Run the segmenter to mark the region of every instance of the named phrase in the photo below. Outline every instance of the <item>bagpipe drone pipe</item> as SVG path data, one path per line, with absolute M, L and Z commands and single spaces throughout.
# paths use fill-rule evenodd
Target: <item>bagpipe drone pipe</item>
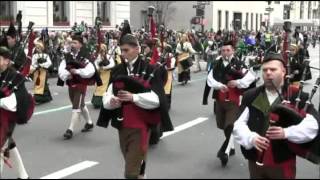
M 292 74 L 290 67 L 290 63 L 288 57 L 287 44 L 287 39 L 290 31 L 287 30 L 291 28 L 285 28 L 286 34 L 285 33 L 284 56 L 286 61 L 287 71 L 285 86 L 284 90 L 286 90 L 282 95 L 275 86 L 272 80 L 271 81 L 277 91 L 282 103 L 272 106 L 270 110 L 270 126 L 278 126 L 284 128 L 300 124 L 306 116 L 307 113 L 313 109 L 311 101 L 315 94 L 319 86 L 320 82 L 320 76 L 316 81 L 310 94 L 305 93 L 303 92 L 304 82 L 306 78 L 307 69 L 309 65 L 309 61 L 305 61 L 305 67 L 303 72 L 302 79 L 298 88 L 290 84 L 290 80 L 294 75 L 294 71 Z M 285 139 L 283 140 L 271 140 L 273 154 L 275 161 L 281 162 L 286 155 L 292 153 L 306 159 L 311 162 L 316 164 L 320 164 L 320 135 L 319 131 L 317 135 L 311 142 L 300 144 L 296 144 Z M 259 165 L 263 165 L 263 161 L 265 152 L 264 150 L 259 156 L 257 163 Z M 280 151 L 284 153 L 281 153 L 276 149 L 286 149 L 286 151 Z M 284 27 L 291 26 L 285 23 Z M 315 117 L 316 118 L 319 122 L 319 117 Z M 315 112 L 317 116 L 319 115 Z

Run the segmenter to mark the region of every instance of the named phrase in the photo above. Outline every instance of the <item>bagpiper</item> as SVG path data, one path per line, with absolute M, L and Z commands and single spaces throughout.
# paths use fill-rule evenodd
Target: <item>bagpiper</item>
M 0 139 L 1 153 L 0 160 L 1 158 L 0 167 L 5 162 L 9 167 L 12 166 L 17 172 L 18 178 L 23 179 L 28 179 L 29 176 L 24 166 L 22 159 L 15 142 L 13 138 L 13 134 L 16 124 L 25 124 L 31 117 L 33 113 L 34 109 L 34 102 L 33 98 L 27 91 L 24 82 L 26 78 L 16 71 L 14 67 L 12 69 L 11 54 L 8 48 L 1 46 L 0 49 Z M 0 175 L 2 172 L 2 166 L 0 169 Z
M 65 139 L 70 139 L 73 137 L 74 127 L 78 124 L 80 120 L 80 116 L 82 115 L 86 122 L 84 127 L 80 132 L 87 132 L 91 130 L 94 126 L 87 107 L 85 104 L 85 97 L 87 90 L 87 85 L 94 85 L 96 81 L 98 85 L 102 85 L 101 80 L 99 76 L 93 63 L 89 59 L 89 52 L 85 47 L 81 35 L 77 34 L 72 37 L 71 52 L 66 53 L 59 67 L 59 73 L 58 86 L 63 86 L 64 82 L 68 85 L 69 97 L 72 104 L 72 115 L 70 125 L 66 132 L 63 135 Z

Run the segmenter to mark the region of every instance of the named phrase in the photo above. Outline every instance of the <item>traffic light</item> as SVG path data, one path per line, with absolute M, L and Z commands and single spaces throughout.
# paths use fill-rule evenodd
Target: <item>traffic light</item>
M 199 17 L 193 17 L 191 20 L 191 24 L 200 24 L 201 22 L 201 18 Z
M 196 16 L 204 16 L 204 9 L 197 8 L 196 11 Z

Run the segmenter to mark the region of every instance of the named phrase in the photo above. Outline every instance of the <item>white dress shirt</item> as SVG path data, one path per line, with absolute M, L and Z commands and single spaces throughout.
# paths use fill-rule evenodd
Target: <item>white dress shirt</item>
M 79 75 L 80 77 L 85 78 L 91 78 L 95 73 L 95 68 L 93 64 L 87 59 L 85 59 L 85 63 L 87 64 L 84 68 L 76 69 L 75 73 Z M 66 69 L 66 61 L 67 60 L 63 59 L 60 64 L 58 71 L 58 74 L 60 78 L 64 81 L 65 81 L 72 76 L 70 76 L 71 73 L 67 70 Z
M 33 55 L 32 58 L 32 64 L 30 70 L 32 71 L 38 68 L 39 66 L 43 68 L 48 69 L 52 64 L 52 62 L 49 55 L 45 53 L 37 53 Z M 41 64 L 39 64 L 37 60 L 40 58 L 42 58 L 42 56 L 45 60 L 46 58 L 46 62 L 45 62 Z
M 17 108 L 17 102 L 15 93 L 12 93 L 10 96 L 3 98 L 0 99 L 0 108 L 2 108 L 8 111 L 15 112 L 16 112 Z
M 115 66 L 115 62 L 114 59 L 107 54 L 107 58 L 109 61 L 110 62 L 109 65 L 100 67 L 99 64 L 102 60 L 100 53 L 94 63 L 97 69 L 103 68 L 101 69 L 106 70 L 113 68 Z

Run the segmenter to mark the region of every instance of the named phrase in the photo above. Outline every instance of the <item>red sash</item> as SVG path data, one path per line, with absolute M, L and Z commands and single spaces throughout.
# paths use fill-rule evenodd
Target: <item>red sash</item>
M 239 106 L 240 104 L 240 96 L 242 95 L 242 91 L 240 89 L 236 88 L 229 88 L 229 91 L 224 93 L 220 90 L 218 92 L 218 101 L 231 101 L 235 103 Z
M 154 110 L 147 110 L 139 107 L 133 103 L 130 103 L 123 105 L 123 116 L 124 120 L 123 121 L 122 126 L 126 128 L 137 128 L 141 129 L 141 147 L 144 152 L 148 151 L 147 150 L 148 144 L 148 126 L 153 125 L 160 123 L 161 117 L 160 112 L 158 109 Z

